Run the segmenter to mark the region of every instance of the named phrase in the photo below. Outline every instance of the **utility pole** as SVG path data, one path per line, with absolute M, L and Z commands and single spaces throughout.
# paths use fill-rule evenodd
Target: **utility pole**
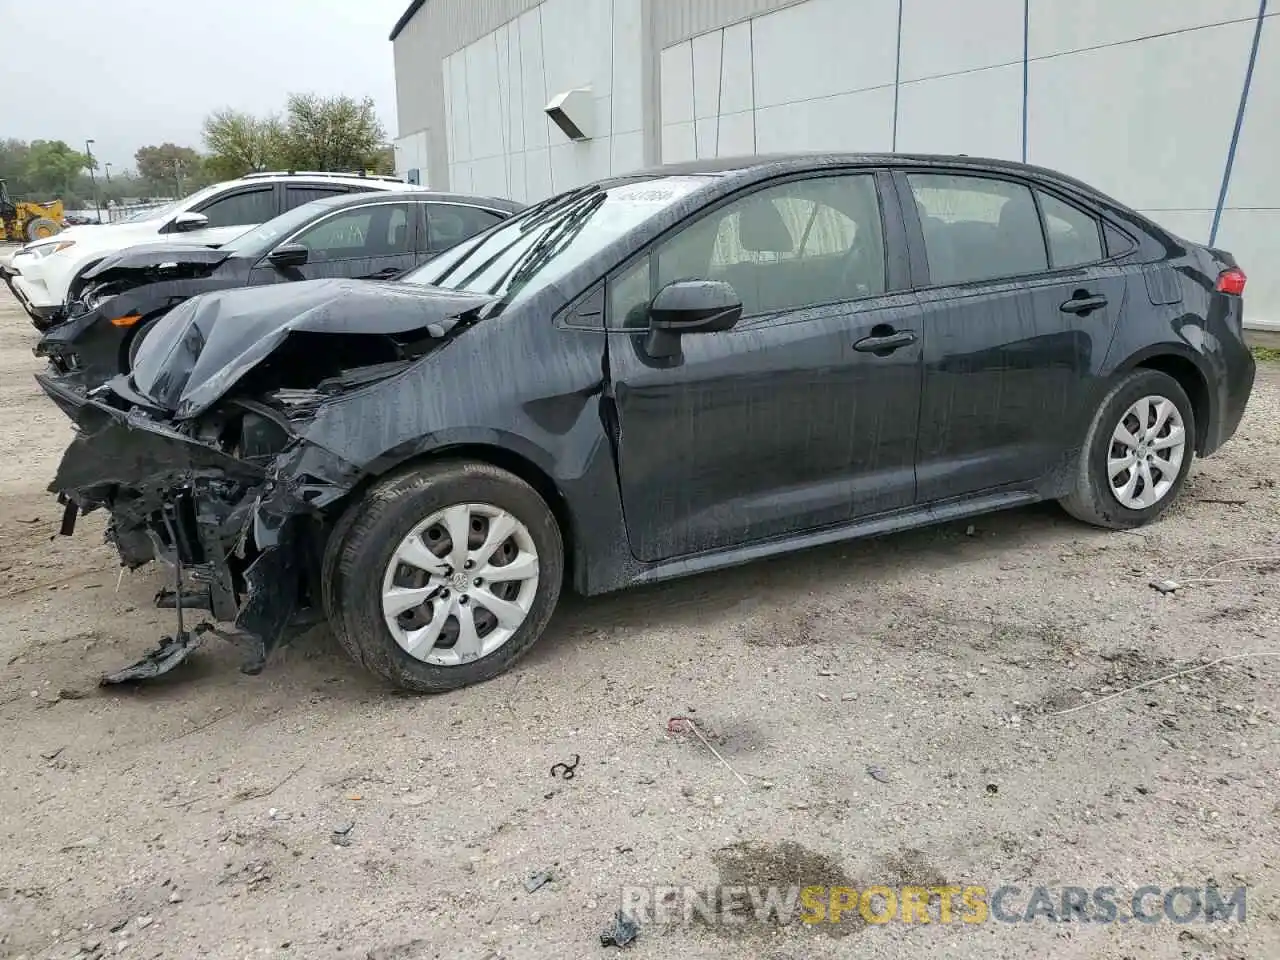
M 89 161 L 88 166 L 92 186 L 95 211 L 98 220 L 101 221 L 101 210 L 96 177 L 94 171 L 94 161 L 91 148 L 96 141 L 92 138 L 85 141 L 86 151 L 86 155 Z
M 104 170 L 106 182 L 110 184 L 110 169 L 113 163 L 107 162 L 104 165 Z
M 175 199 L 180 199 L 183 195 L 182 182 L 181 163 L 180 159 L 175 157 L 172 162 L 173 166 L 177 191 Z

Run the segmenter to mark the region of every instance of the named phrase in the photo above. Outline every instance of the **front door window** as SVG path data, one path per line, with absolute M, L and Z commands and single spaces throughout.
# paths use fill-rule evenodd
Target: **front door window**
M 757 317 L 882 294 L 885 289 L 885 256 L 880 212 L 873 174 L 857 174 L 798 180 L 763 189 L 713 210 L 665 242 L 650 255 L 617 277 L 611 286 L 611 324 L 628 328 L 645 324 L 645 307 L 660 288 L 678 280 L 701 279 L 728 282 L 742 299 L 745 317 Z

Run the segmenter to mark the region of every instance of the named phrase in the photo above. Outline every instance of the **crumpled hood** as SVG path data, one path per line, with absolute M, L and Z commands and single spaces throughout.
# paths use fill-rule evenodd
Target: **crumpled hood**
M 83 275 L 85 280 L 97 280 L 118 270 L 140 270 L 159 267 L 165 264 L 185 264 L 215 266 L 226 260 L 231 255 L 227 251 L 196 243 L 155 243 L 133 246 L 106 257 Z
M 180 420 L 198 416 L 225 395 L 241 378 L 276 351 L 291 333 L 394 335 L 420 331 L 443 338 L 447 332 L 446 322 L 493 301 L 494 297 L 412 284 L 342 279 L 327 279 L 212 292 L 189 299 L 165 315 L 150 332 L 138 353 L 132 375 L 132 388 Z

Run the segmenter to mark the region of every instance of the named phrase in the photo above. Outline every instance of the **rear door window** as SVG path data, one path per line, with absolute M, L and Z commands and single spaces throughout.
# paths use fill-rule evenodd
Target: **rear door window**
M 345 187 L 332 185 L 308 184 L 304 185 L 286 185 L 284 210 L 289 210 L 315 200 L 338 195 L 343 195 L 348 192 Z
M 1040 196 L 1041 209 L 1043 213 L 1051 263 L 1054 268 L 1062 268 L 1094 263 L 1103 259 L 1103 250 L 1099 222 L 1091 215 L 1054 197 L 1042 192 Z
M 944 285 L 1017 277 L 1048 271 L 1048 259 L 1040 219 L 1030 188 L 1010 181 L 962 175 L 938 174 L 909 174 L 907 178 L 922 230 L 931 284 Z

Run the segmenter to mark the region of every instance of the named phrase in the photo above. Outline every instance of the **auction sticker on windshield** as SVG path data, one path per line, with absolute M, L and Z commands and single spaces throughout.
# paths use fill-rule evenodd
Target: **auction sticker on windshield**
M 610 191 L 610 200 L 636 204 L 667 204 L 691 193 L 706 184 L 706 179 L 697 177 L 667 177 L 657 181 L 647 181 Z

